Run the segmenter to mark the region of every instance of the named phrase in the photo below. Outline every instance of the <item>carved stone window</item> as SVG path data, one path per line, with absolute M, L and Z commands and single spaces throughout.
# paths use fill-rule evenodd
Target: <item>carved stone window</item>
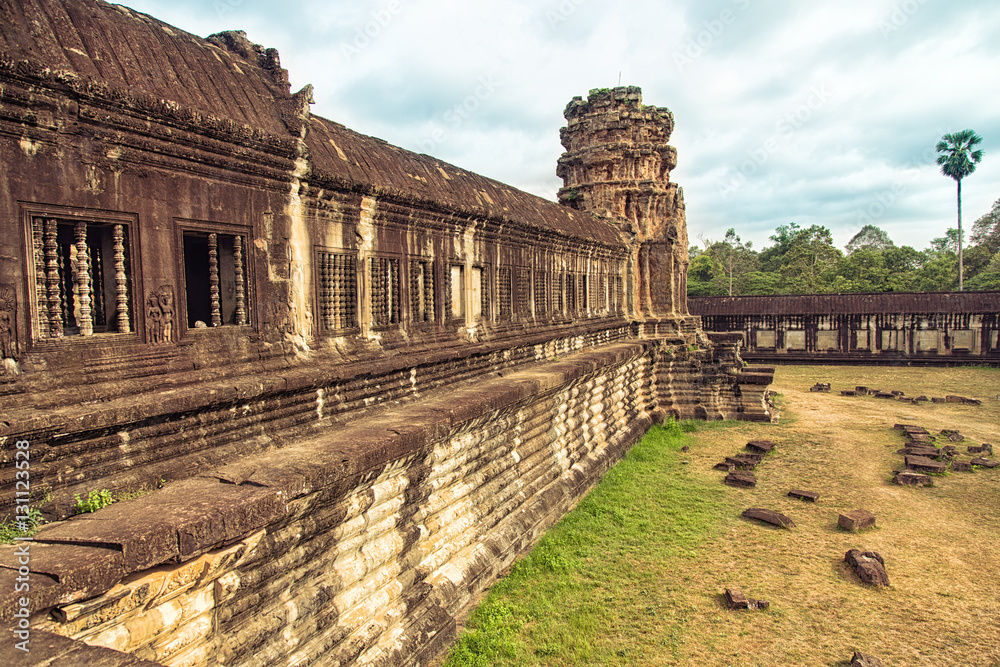
M 597 307 L 600 312 L 606 312 L 608 309 L 609 298 L 608 289 L 608 275 L 603 272 L 598 275 L 598 302 Z
M 622 312 L 624 305 L 624 282 L 622 276 L 616 275 L 614 278 L 614 308 L 615 312 Z
M 581 315 L 586 315 L 590 298 L 590 293 L 589 276 L 583 272 L 577 275 L 578 284 L 577 289 L 577 302 L 578 310 Z
M 505 267 L 498 270 L 498 278 L 497 293 L 498 303 L 497 307 L 498 311 L 498 318 L 502 320 L 510 320 L 512 317 L 512 309 L 513 305 L 512 298 L 512 282 L 511 269 Z
M 549 303 L 548 272 L 541 270 L 536 270 L 534 284 L 534 306 L 536 318 L 543 318 L 547 316 L 549 311 Z
M 127 333 L 133 331 L 133 285 L 130 243 L 130 225 L 123 223 L 42 217 L 31 217 L 31 247 L 34 270 L 35 328 L 39 339 L 59 338 L 64 336 L 114 332 Z
M 571 272 L 566 272 L 565 277 L 566 309 L 568 315 L 574 315 L 577 308 L 577 275 Z
M 516 291 L 517 307 L 516 311 L 519 317 L 526 318 L 531 316 L 531 306 L 532 302 L 531 291 L 531 272 L 529 268 L 525 267 L 517 267 L 515 271 L 516 281 Z
M 433 263 L 429 260 L 415 259 L 410 261 L 410 307 L 411 319 L 413 323 L 430 322 L 434 321 L 434 282 Z
M 217 327 L 227 325 L 244 326 L 250 322 L 250 303 L 248 297 L 247 236 L 243 234 L 224 233 L 196 230 L 185 230 L 182 234 L 188 328 Z
M 473 267 L 473 285 L 478 283 L 479 289 L 478 297 L 479 299 L 479 308 L 477 313 L 475 298 L 473 304 L 473 317 L 480 317 L 489 318 L 491 311 L 491 297 L 490 272 L 488 268 L 484 267 Z
M 318 308 L 320 329 L 324 332 L 335 332 L 357 328 L 356 259 L 353 255 L 335 252 L 317 251 Z
M 558 273 L 554 276 L 552 300 L 554 313 L 559 316 L 563 315 L 565 311 L 565 297 L 564 295 L 565 277 L 563 273 Z
M 400 323 L 399 287 L 399 260 L 394 258 L 377 257 L 369 259 L 371 284 L 371 311 L 372 325 L 376 327 L 384 327 Z

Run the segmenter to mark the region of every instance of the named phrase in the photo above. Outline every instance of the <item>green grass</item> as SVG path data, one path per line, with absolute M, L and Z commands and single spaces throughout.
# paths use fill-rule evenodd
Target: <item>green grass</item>
M 681 447 L 692 441 L 686 432 L 728 426 L 724 423 L 670 422 L 652 429 L 572 512 L 551 529 L 531 553 L 516 563 L 469 619 L 468 626 L 444 664 L 450 667 L 482 667 L 498 665 L 568 665 L 627 664 L 645 650 L 666 651 L 683 641 L 684 613 L 666 602 L 672 587 L 681 586 L 662 571 L 664 561 L 697 559 L 697 548 L 732 521 L 733 511 L 722 486 L 688 475 Z
M 40 529 L 44 522 L 40 511 L 32 507 L 26 516 L 12 522 L 9 517 L 0 524 L 0 544 L 7 544 L 12 542 L 19 537 L 28 537 L 33 535 Z

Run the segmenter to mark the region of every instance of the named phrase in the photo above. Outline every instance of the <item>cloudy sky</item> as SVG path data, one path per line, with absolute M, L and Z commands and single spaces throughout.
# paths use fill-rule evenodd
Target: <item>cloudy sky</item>
M 679 166 L 670 177 L 685 188 L 690 240 L 721 238 L 729 227 L 761 249 L 779 224 L 826 225 L 841 247 L 867 222 L 883 227 L 897 244 L 922 248 L 956 222 L 955 182 L 939 174 L 933 147 L 942 134 L 970 128 L 982 136 L 985 156 L 977 171 L 963 182 L 963 223 L 968 229 L 1000 196 L 1000 5 L 996 0 L 798 0 L 392 0 L 128 0 L 122 3 L 200 36 L 228 29 L 244 29 L 252 41 L 278 49 L 296 91 L 308 82 L 316 86 L 313 112 L 410 150 L 429 154 L 552 200 L 561 182 L 555 175 L 563 108 L 572 97 L 619 84 L 641 86 L 645 103 L 671 108 L 677 122 L 671 142 L 679 151 Z

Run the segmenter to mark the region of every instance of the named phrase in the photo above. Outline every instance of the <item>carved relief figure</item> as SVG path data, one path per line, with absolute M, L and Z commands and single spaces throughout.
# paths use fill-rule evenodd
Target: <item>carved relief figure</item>
M 174 342 L 172 335 L 174 315 L 174 295 L 172 286 L 168 285 L 163 285 L 159 288 L 158 295 L 158 302 L 161 313 L 160 323 L 161 331 L 160 342 L 169 343 Z
M 145 322 L 148 342 L 154 344 L 162 343 L 162 325 L 161 321 L 162 313 L 160 309 L 159 300 L 155 291 L 150 291 L 147 297 L 146 314 Z
M 0 285 L 0 359 L 6 358 L 17 359 L 18 355 L 18 348 L 15 323 L 16 303 L 14 288 L 9 285 Z

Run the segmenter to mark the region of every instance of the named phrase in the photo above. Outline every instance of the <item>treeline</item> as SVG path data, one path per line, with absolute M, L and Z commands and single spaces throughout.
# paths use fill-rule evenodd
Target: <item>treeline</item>
M 897 246 L 883 229 L 868 224 L 852 238 L 843 251 L 834 246 L 831 231 L 820 225 L 804 227 L 791 223 L 777 227 L 770 239 L 774 244 L 757 252 L 730 228 L 722 241 L 701 240 L 704 247 L 692 246 L 689 251 L 688 296 L 887 292 L 896 291 L 949 291 L 958 289 L 958 230 L 950 228 L 943 237 L 933 239 L 929 247 L 919 251 L 908 245 Z M 999 199 L 989 212 L 974 223 L 968 238 L 963 240 L 964 290 L 1000 290 L 1000 203 Z

